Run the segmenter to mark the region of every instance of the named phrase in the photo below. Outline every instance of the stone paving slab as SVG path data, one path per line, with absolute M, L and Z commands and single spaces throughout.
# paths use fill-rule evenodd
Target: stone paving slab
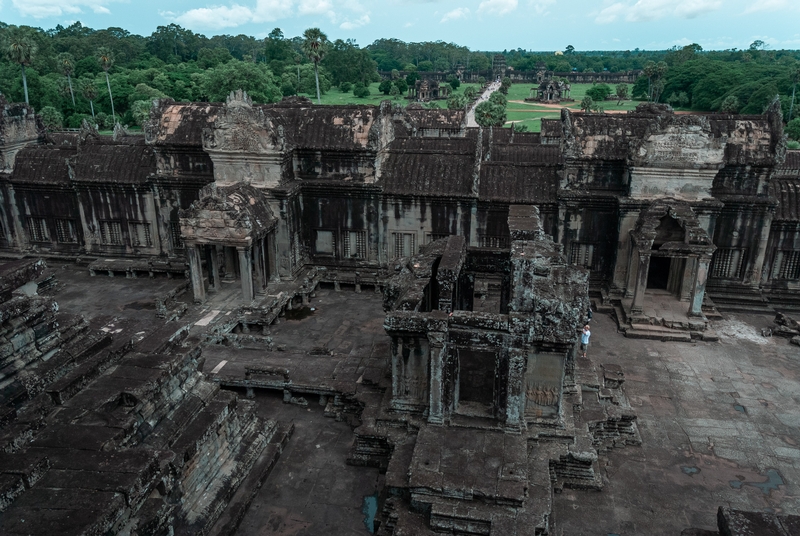
M 614 450 L 600 459 L 605 488 L 599 493 L 566 490 L 554 498 L 555 534 L 678 535 L 683 529 L 694 528 L 716 531 L 719 505 L 752 511 L 800 512 L 800 422 L 796 408 L 800 389 L 800 354 L 783 338 L 758 339 L 748 335 L 747 327 L 767 325 L 772 319 L 764 316 L 727 315 L 720 331 L 734 334 L 715 342 L 679 343 L 626 339 L 609 316 L 597 314 L 592 321 L 593 340 L 589 350 L 591 359 L 599 364 L 608 362 L 620 365 L 625 374 L 625 391 L 637 416 L 643 446 Z

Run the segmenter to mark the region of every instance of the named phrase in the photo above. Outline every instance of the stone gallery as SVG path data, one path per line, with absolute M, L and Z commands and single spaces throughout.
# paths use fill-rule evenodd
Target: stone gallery
M 296 423 L 262 413 L 262 394 L 278 393 L 287 407 L 321 406 L 324 415 L 353 428 L 346 463 L 380 474 L 369 529 L 378 534 L 554 534 L 554 492 L 603 489 L 599 458 L 611 449 L 643 443 L 620 366 L 577 354 L 580 331 L 595 310 L 613 314 L 620 332 L 632 339 L 718 344 L 712 321 L 728 310 L 768 311 L 800 309 L 800 152 L 786 150 L 778 101 L 762 115 L 676 114 L 666 105 L 643 104 L 625 115 L 563 111 L 559 120 L 543 120 L 541 133 L 467 128 L 466 112 L 417 106 L 315 106 L 303 97 L 260 106 L 238 91 L 222 103 L 155 102 L 142 136 L 119 128 L 104 137 L 87 124 L 77 133 L 46 133 L 29 105 L 0 103 L 0 534 L 244 534 L 263 490 L 283 485 L 269 478 L 290 447 Z M 718 515 L 722 535 L 770 522 L 788 534 L 795 518 L 723 508 Z

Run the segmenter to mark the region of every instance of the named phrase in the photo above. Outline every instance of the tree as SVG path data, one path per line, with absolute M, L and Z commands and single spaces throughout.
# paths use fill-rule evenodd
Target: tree
M 16 63 L 21 66 L 24 94 L 26 104 L 29 104 L 29 98 L 26 71 L 25 66 L 30 65 L 38 47 L 29 32 L 21 28 L 16 28 L 8 32 L 6 52 L 6 56 L 12 63 Z
M 612 91 L 611 87 L 606 84 L 596 84 L 594 85 L 586 91 L 586 95 L 590 97 L 593 101 L 598 103 L 603 101 L 610 95 Z
M 75 106 L 75 100 L 74 93 L 71 81 L 71 76 L 74 71 L 75 64 L 74 57 L 69 53 L 64 52 L 59 54 L 57 57 L 58 64 L 61 71 L 67 78 L 70 94 L 73 106 Z
M 133 103 L 131 107 L 131 113 L 133 117 L 135 125 L 143 126 L 145 122 L 149 119 L 150 111 L 152 105 L 152 101 L 146 100 L 141 100 Z
M 398 88 L 395 84 L 392 84 L 389 95 L 395 100 L 399 99 L 401 95 L 401 93 Z
M 800 118 L 795 118 L 787 123 L 785 130 L 786 135 L 793 140 L 800 140 Z
M 253 101 L 257 103 L 267 103 L 279 101 L 282 96 L 274 76 L 265 63 L 256 63 L 233 60 L 225 64 L 220 65 L 216 68 L 207 70 L 204 74 L 201 83 L 202 91 L 209 100 L 218 102 L 223 101 L 232 92 L 240 89 L 246 91 Z
M 368 87 L 361 83 L 357 83 L 354 87 L 353 92 L 354 96 L 358 98 L 365 98 L 370 95 L 370 91 Z
M 453 110 L 457 110 L 464 109 L 467 103 L 467 101 L 463 94 L 454 93 L 450 95 L 447 101 L 447 108 Z
M 499 91 L 505 95 L 507 95 L 511 85 L 511 79 L 508 77 L 503 77 L 501 81 L 501 85 Z
M 496 91 L 491 94 L 487 101 L 505 108 L 507 104 L 507 99 L 504 94 Z
M 793 110 L 795 99 L 796 87 L 800 79 L 800 65 L 792 65 L 790 72 L 790 80 L 792 84 L 792 94 L 788 117 L 787 121 L 791 121 L 793 116 Z
M 475 120 L 482 128 L 491 128 L 495 126 L 501 126 L 505 123 L 506 117 L 506 112 L 505 107 L 488 101 L 483 101 L 475 109 Z
M 473 86 L 467 86 L 464 91 L 464 95 L 467 99 L 471 101 L 475 99 L 477 94 L 477 89 Z
M 116 124 L 116 119 L 112 94 L 108 72 L 113 65 L 114 61 L 114 57 L 112 51 L 106 47 L 101 47 L 98 51 L 97 57 L 100 65 L 105 74 L 111 105 L 112 119 Z
M 45 128 L 50 131 L 61 129 L 63 124 L 63 115 L 55 108 L 51 106 L 46 106 L 41 109 L 39 114 Z
M 396 86 L 400 94 L 400 95 L 404 95 L 408 90 L 408 85 L 405 79 L 401 78 L 399 78 L 393 82 L 393 85 Z
M 81 87 L 81 91 L 83 96 L 89 101 L 93 120 L 95 120 L 95 112 L 93 106 L 93 101 L 97 98 L 98 94 L 97 88 L 92 81 L 88 80 L 82 82 Z
M 447 81 L 450 86 L 453 91 L 457 91 L 461 84 L 461 82 L 456 76 L 452 75 L 448 77 Z
M 302 50 L 314 65 L 315 75 L 317 86 L 317 96 L 318 104 L 321 104 L 321 96 L 319 86 L 319 76 L 318 72 L 319 64 L 325 56 L 328 46 L 328 40 L 326 35 L 318 28 L 308 28 L 303 35 Z
M 621 83 L 616 86 L 616 92 L 618 103 L 618 105 L 621 105 L 623 101 L 629 99 L 629 90 L 628 85 L 624 83 Z
M 380 84 L 378 88 L 380 92 L 381 92 L 385 95 L 389 95 L 390 92 L 393 85 L 390 79 L 384 79 Z
M 570 45 L 568 45 L 565 50 L 563 54 L 570 55 L 574 54 L 575 50 L 574 46 Z
M 591 111 L 592 107 L 593 107 L 594 103 L 593 99 L 590 96 L 586 95 L 582 100 L 580 104 L 580 107 L 582 111 L 587 112 Z
M 738 112 L 740 107 L 740 103 L 738 99 L 735 95 L 728 95 L 722 102 L 720 106 L 720 111 L 724 113 L 729 113 L 734 114 Z
M 515 132 L 526 132 L 529 130 L 528 126 L 523 124 L 520 122 L 516 122 L 514 123 L 513 123 L 512 127 Z

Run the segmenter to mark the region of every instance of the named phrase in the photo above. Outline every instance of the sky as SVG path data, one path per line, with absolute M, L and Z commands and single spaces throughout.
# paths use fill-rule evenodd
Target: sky
M 770 49 L 800 49 L 800 0 L 334 0 L 0 0 L 0 21 L 10 24 L 34 26 L 49 29 L 59 24 L 66 26 L 78 21 L 91 28 L 121 27 L 133 33 L 148 35 L 158 26 L 175 23 L 208 36 L 219 34 L 244 34 L 262 38 L 277 26 L 289 37 L 299 35 L 308 27 L 320 27 L 331 40 L 352 38 L 363 47 L 380 38 L 396 38 L 407 42 L 440 40 L 466 46 L 473 50 L 497 51 L 517 48 L 540 51 L 562 50 L 569 44 L 580 50 L 657 50 L 697 43 L 707 50 L 715 49 L 746 48 L 755 40 L 763 40 Z

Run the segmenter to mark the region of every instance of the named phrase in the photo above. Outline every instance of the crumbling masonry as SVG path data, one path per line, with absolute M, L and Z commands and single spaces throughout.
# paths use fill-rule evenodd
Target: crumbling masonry
M 465 112 L 394 106 L 314 106 L 302 97 L 259 106 L 239 91 L 222 103 L 156 102 L 143 136 L 117 129 L 113 137 L 101 136 L 87 124 L 79 133 L 45 133 L 30 106 L 0 101 L 0 252 L 5 260 L 0 285 L 0 532 L 11 534 L 232 534 L 292 433 L 292 426 L 255 415 L 255 403 L 226 388 L 278 390 L 292 404 L 317 396 L 327 414 L 352 423 L 356 437 L 348 463 L 379 467 L 385 476 L 378 517 L 378 534 L 549 534 L 552 493 L 564 488 L 599 489 L 598 452 L 641 441 L 624 390 L 624 370 L 576 357 L 575 346 L 590 303 L 615 313 L 620 327 L 630 337 L 683 340 L 715 340 L 707 319 L 724 308 L 763 311 L 800 306 L 800 151 L 786 151 L 777 101 L 761 116 L 676 114 L 666 105 L 644 104 L 628 114 L 562 113 L 561 120 L 544 120 L 541 134 L 465 128 Z M 321 286 L 382 291 L 388 349 L 360 360 L 323 345 L 303 351 L 272 342 L 276 324 L 295 308 L 307 309 Z M 59 278 L 58 266 L 95 277 L 146 278 L 159 288 L 152 316 L 132 310 L 98 315 L 63 313 L 57 302 L 73 299 Z

